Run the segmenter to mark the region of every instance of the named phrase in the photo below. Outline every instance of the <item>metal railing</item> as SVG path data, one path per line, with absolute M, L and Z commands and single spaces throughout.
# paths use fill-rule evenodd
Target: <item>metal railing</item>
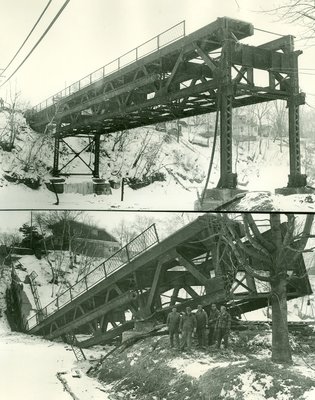
M 126 53 L 76 82 L 67 87 L 61 91 L 52 96 L 32 108 L 36 112 L 40 111 L 56 103 L 60 100 L 84 88 L 132 63 L 177 40 L 185 36 L 185 21 L 182 21 L 163 32 Z
M 152 225 L 111 256 L 69 288 L 59 295 L 51 302 L 39 311 L 37 311 L 34 315 L 27 319 L 27 323 L 25 328 L 27 331 L 33 328 L 46 318 L 58 311 L 78 297 L 119 269 L 134 259 L 149 248 L 159 242 L 159 240 L 155 224 Z

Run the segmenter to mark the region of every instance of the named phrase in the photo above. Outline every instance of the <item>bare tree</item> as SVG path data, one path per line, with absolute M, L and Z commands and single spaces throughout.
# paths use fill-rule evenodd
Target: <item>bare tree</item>
M 302 36 L 301 34 L 302 39 L 307 41 L 315 39 L 315 5 L 314 0 L 279 0 L 274 8 L 269 10 L 264 10 L 270 13 L 277 16 L 283 21 L 292 24 L 296 24 L 300 25 L 303 29 Z
M 259 146 L 259 154 L 263 153 L 262 152 L 261 148 L 262 142 L 263 126 L 265 121 L 267 121 L 270 119 L 271 109 L 271 105 L 268 101 L 263 103 L 258 103 L 252 106 L 252 112 L 258 121 L 258 126 Z
M 68 268 L 73 268 L 73 261 L 74 257 L 72 249 L 75 236 L 70 227 L 72 221 L 77 220 L 82 213 L 82 211 L 76 211 L 64 210 L 62 211 L 56 211 L 37 213 L 34 216 L 34 221 L 39 228 L 43 236 L 47 235 L 53 225 L 60 223 L 61 228 L 58 246 L 54 246 L 54 240 L 50 241 L 53 248 L 50 254 L 47 248 L 45 237 L 43 243 L 45 254 L 44 258 L 50 267 L 52 275 L 52 298 L 54 295 L 54 283 L 58 284 L 58 277 L 63 273 L 62 268 L 64 267 L 66 259 L 66 255 L 64 251 L 62 251 L 65 244 L 68 244 L 69 258 Z
M 20 243 L 21 239 L 21 237 L 20 233 L 16 231 L 16 232 L 9 233 L 3 232 L 0 233 L 0 246 L 3 247 L 4 251 L 4 262 L 0 264 L 0 279 L 2 279 L 4 274 L 6 264 L 9 265 L 11 264 L 11 257 L 12 251 L 14 246 Z
M 231 221 L 226 214 L 221 214 L 222 230 L 221 239 L 226 242 L 230 253 L 230 260 L 236 259 L 235 272 L 240 265 L 249 274 L 254 278 L 269 285 L 271 289 L 272 329 L 272 361 L 279 363 L 292 363 L 292 357 L 289 342 L 287 318 L 287 292 L 288 270 L 296 265 L 301 254 L 306 251 L 306 245 L 309 238 L 315 236 L 310 234 L 314 219 L 314 214 L 308 214 L 305 218 L 303 225 L 299 227 L 293 214 L 286 215 L 287 221 L 285 232 L 283 232 L 279 213 L 272 213 L 269 217 L 269 223 L 271 235 L 270 239 L 263 236 L 251 213 L 242 215 L 247 244 L 242 238 Z M 262 265 L 262 262 L 268 273 L 263 273 L 257 266 Z
M 280 140 L 280 152 L 282 152 L 283 140 L 283 138 L 287 129 L 287 116 L 286 105 L 284 101 L 278 100 L 273 102 L 273 109 L 272 111 L 274 123 L 273 122 L 274 134 L 274 139 L 275 141 L 278 137 Z
M 126 221 L 125 219 L 122 219 L 113 230 L 113 234 L 118 240 L 122 247 L 124 246 L 141 233 L 156 221 L 156 218 L 150 216 L 138 214 L 133 220 Z

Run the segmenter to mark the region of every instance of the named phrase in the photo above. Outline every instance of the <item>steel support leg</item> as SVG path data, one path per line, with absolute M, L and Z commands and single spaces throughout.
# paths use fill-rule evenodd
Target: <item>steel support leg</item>
M 221 73 L 220 108 L 220 179 L 218 187 L 223 188 L 236 188 L 237 180 L 237 175 L 232 173 L 232 112 L 233 90 L 231 72 L 231 50 L 232 42 L 229 40 L 225 40 L 222 50 Z
M 290 170 L 288 185 L 288 187 L 302 187 L 306 186 L 306 175 L 301 174 L 301 162 L 300 143 L 299 120 L 299 101 L 300 103 L 299 94 L 298 69 L 298 55 L 292 51 L 290 54 L 291 67 L 290 80 L 290 86 L 291 95 L 288 101 L 289 144 Z
M 93 176 L 94 178 L 98 178 L 99 176 L 100 156 L 100 135 L 95 135 L 94 138 L 94 167 Z
M 59 175 L 59 157 L 60 143 L 60 139 L 58 129 L 58 127 L 57 126 L 55 134 L 54 149 L 53 169 L 52 173 L 54 177 L 58 177 Z

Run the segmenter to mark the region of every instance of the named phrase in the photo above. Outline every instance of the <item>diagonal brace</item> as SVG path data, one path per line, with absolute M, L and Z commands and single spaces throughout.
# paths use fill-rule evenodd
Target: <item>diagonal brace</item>
M 80 155 L 81 153 L 87 149 L 90 145 L 90 143 L 89 143 L 78 153 L 75 151 L 74 150 L 67 142 L 62 139 L 62 142 L 66 144 L 70 149 L 73 153 L 74 154 L 75 154 L 73 158 L 66 163 L 59 171 L 60 172 L 75 159 L 78 157 L 91 171 L 92 173 L 93 171 L 91 167 L 90 167 Z

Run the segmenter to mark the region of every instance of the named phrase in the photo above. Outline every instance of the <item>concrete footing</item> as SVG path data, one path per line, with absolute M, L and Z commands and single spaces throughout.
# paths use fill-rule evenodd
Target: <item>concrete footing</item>
M 201 205 L 201 198 L 196 201 L 193 208 L 197 211 L 207 211 L 214 210 L 218 207 L 233 199 L 238 195 L 247 193 L 247 191 L 242 189 L 234 188 L 236 189 L 220 188 L 215 188 L 211 189 L 206 189 L 205 196 Z
M 98 195 L 103 195 L 101 194 L 109 195 L 112 193 L 110 184 L 103 179 L 99 178 L 93 178 L 93 192 Z
M 140 336 L 150 331 L 154 328 L 155 324 L 154 321 L 150 321 L 136 320 L 134 324 L 134 329 L 129 331 L 126 331 L 122 333 L 122 342 L 123 342 L 132 338 Z
M 275 194 L 280 194 L 286 196 L 294 194 L 315 194 L 315 189 L 305 186 L 301 187 L 287 187 L 279 188 L 275 189 Z
M 46 187 L 52 192 L 60 194 L 65 193 L 76 193 L 84 195 L 91 194 L 104 195 L 108 195 L 112 194 L 111 187 L 110 183 L 100 178 L 95 178 L 91 181 L 73 182 L 66 182 L 64 178 L 53 178 L 48 182 L 46 182 Z
M 50 181 L 45 183 L 47 188 L 51 191 L 55 193 L 61 194 L 65 192 L 64 191 L 65 179 L 64 178 L 54 177 L 56 178 L 52 178 L 49 180 Z

